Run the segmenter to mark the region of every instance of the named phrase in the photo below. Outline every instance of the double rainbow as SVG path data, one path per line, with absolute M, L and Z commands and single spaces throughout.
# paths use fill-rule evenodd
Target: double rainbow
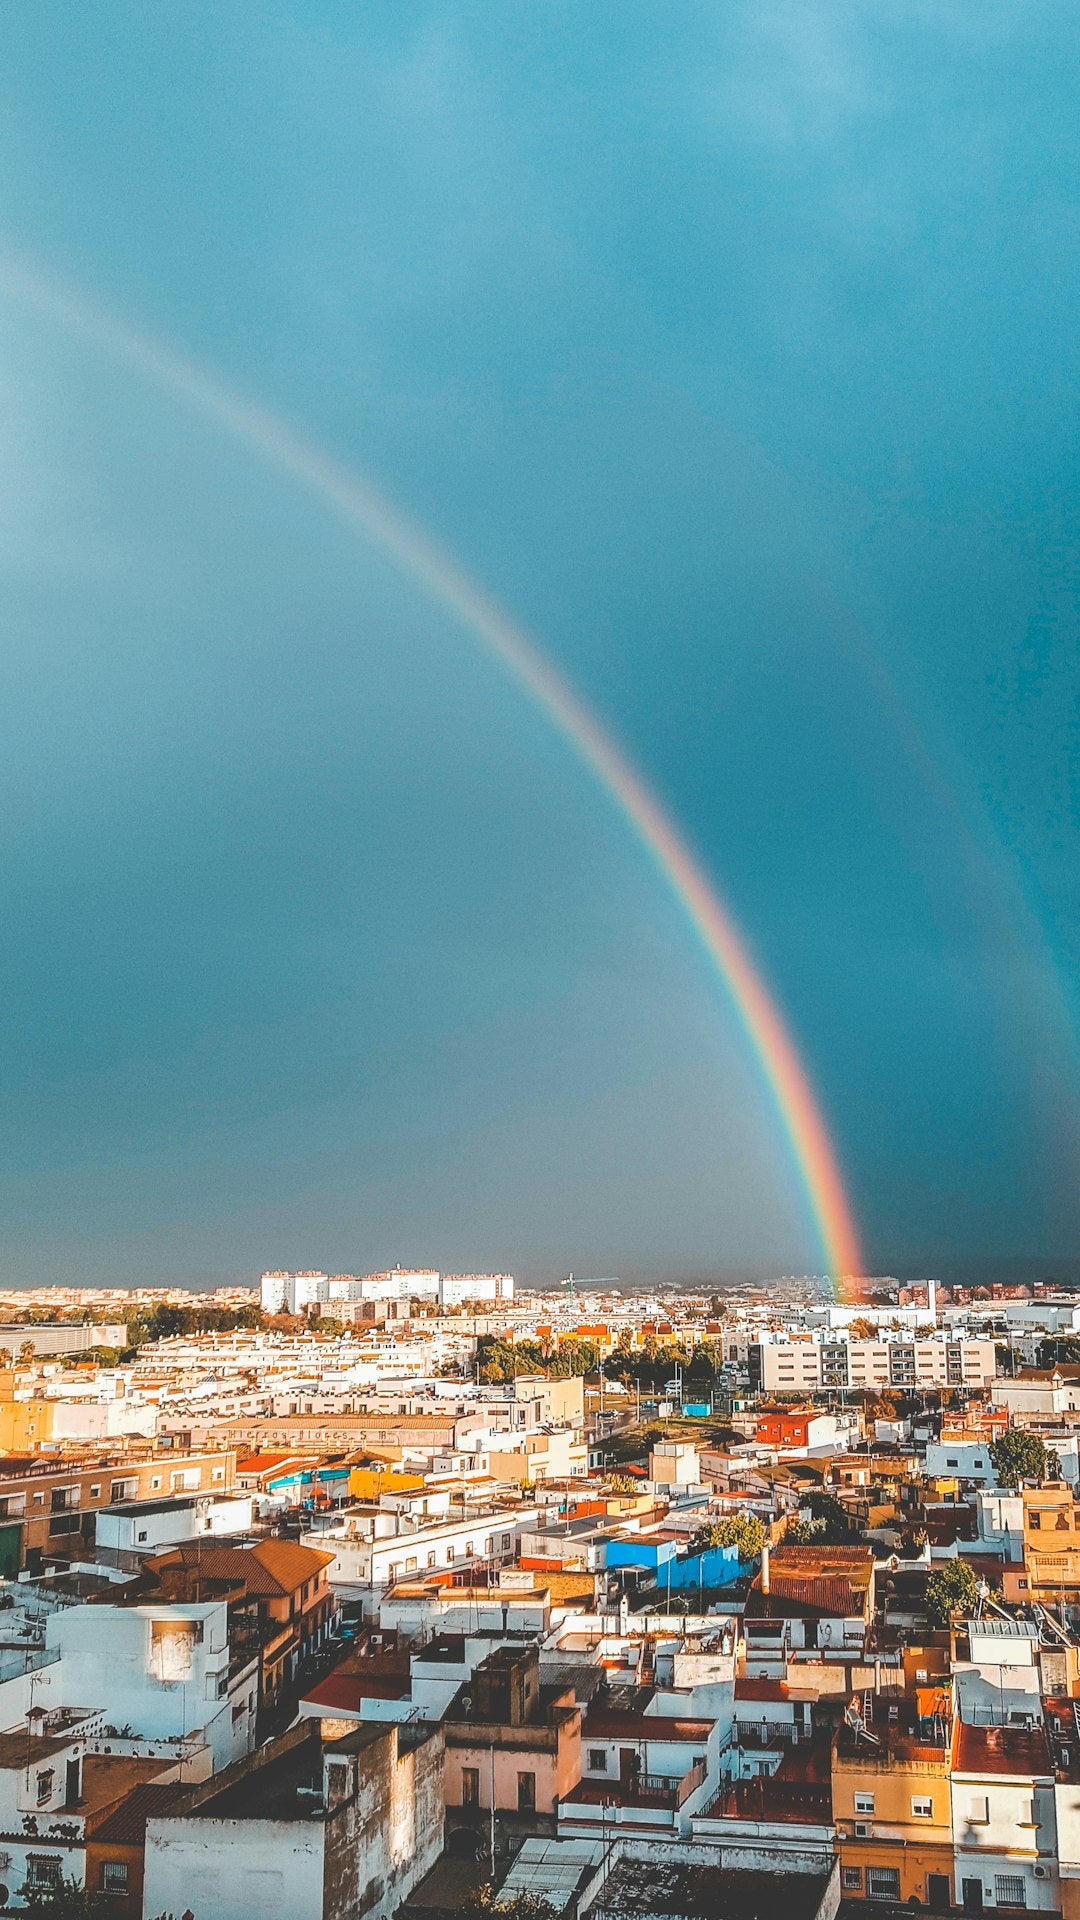
M 300 485 L 353 530 L 382 549 L 508 671 L 562 733 L 625 816 L 684 911 L 734 1005 L 765 1080 L 804 1189 L 827 1274 L 838 1289 L 849 1288 L 862 1269 L 857 1235 L 833 1146 L 803 1066 L 780 1013 L 718 893 L 667 814 L 611 738 L 562 677 L 507 615 L 421 530 L 405 518 L 363 477 L 297 434 L 272 412 L 246 398 L 172 348 L 13 254 L 1 252 L 0 282 L 182 400 Z

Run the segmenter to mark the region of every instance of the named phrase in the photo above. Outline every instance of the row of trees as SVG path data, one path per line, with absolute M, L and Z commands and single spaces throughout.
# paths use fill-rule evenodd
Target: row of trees
M 646 1335 L 639 1349 L 634 1347 L 631 1334 L 623 1332 L 614 1351 L 604 1357 L 598 1343 L 587 1338 L 565 1340 L 559 1344 L 528 1340 L 512 1343 L 485 1334 L 477 1342 L 478 1377 L 484 1382 L 505 1382 L 527 1373 L 542 1373 L 553 1379 L 602 1372 L 605 1377 L 648 1392 L 658 1392 L 670 1379 L 676 1366 L 681 1370 L 685 1386 L 710 1391 L 723 1366 L 722 1348 L 713 1342 L 702 1342 L 692 1348 L 679 1344 L 662 1344 L 654 1334 Z
M 523 1375 L 542 1374 L 549 1378 L 567 1378 L 595 1372 L 600 1364 L 600 1349 L 596 1343 L 585 1339 L 568 1342 L 557 1348 L 537 1341 L 527 1340 L 511 1343 L 492 1336 L 481 1336 L 477 1341 L 476 1360 L 479 1380 L 486 1383 L 504 1383 Z

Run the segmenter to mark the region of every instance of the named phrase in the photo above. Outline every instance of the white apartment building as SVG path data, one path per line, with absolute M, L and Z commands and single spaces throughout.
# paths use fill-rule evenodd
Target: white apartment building
M 328 1581 L 340 1598 L 364 1599 L 377 1597 L 397 1582 L 448 1569 L 464 1570 L 471 1562 L 490 1566 L 512 1558 L 518 1551 L 522 1530 L 535 1524 L 539 1511 L 536 1506 L 504 1512 L 480 1512 L 468 1517 L 422 1522 L 384 1510 L 343 1511 L 327 1527 L 302 1534 L 300 1543 L 335 1555 L 328 1569 Z
M 459 1306 L 475 1301 L 504 1304 L 513 1301 L 515 1282 L 510 1274 L 442 1274 L 436 1270 L 394 1269 L 360 1276 L 348 1275 L 330 1276 L 323 1272 L 264 1272 L 260 1284 L 260 1299 L 263 1312 L 301 1314 L 311 1307 L 335 1303 L 344 1306 L 377 1301 L 406 1301 L 415 1299 L 445 1307 Z
M 263 1273 L 260 1283 L 260 1303 L 263 1312 L 270 1314 L 302 1314 L 328 1297 L 329 1276 L 323 1272 L 274 1272 Z
M 843 1334 L 830 1338 L 793 1338 L 762 1335 L 747 1349 L 751 1388 L 772 1392 L 808 1392 L 859 1388 L 925 1390 L 952 1388 L 983 1390 L 996 1378 L 997 1358 L 995 1343 L 987 1340 L 931 1338 L 919 1339 L 900 1334 L 890 1338 L 858 1340 Z

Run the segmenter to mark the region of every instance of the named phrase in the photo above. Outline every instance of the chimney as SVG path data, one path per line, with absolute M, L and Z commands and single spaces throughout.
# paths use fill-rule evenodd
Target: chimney
M 763 1594 L 768 1594 L 770 1590 L 770 1551 L 768 1543 L 762 1547 L 760 1573 L 760 1589 Z

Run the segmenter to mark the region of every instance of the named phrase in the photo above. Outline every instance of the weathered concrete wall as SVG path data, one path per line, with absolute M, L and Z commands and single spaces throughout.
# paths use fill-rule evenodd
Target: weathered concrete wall
M 324 1906 L 325 1920 L 388 1920 L 438 1858 L 443 1846 L 444 1809 L 442 1777 L 443 1745 L 441 1731 L 414 1745 L 408 1734 L 399 1752 L 397 1727 L 390 1727 L 352 1754 L 327 1752 L 324 1768 L 327 1807 Z

